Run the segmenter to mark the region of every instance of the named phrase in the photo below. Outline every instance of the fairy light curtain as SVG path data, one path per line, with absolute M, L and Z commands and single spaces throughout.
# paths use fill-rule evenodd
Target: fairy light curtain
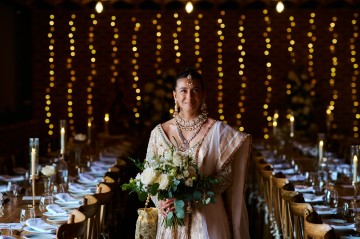
M 141 114 L 144 88 L 145 84 L 165 75 L 170 71 L 176 72 L 187 66 L 199 66 L 206 82 L 208 109 L 211 115 L 258 137 L 268 138 L 271 131 L 273 113 L 277 108 L 280 114 L 279 125 L 287 125 L 286 115 L 291 104 L 288 100 L 288 96 L 293 91 L 287 77 L 289 70 L 302 66 L 309 78 L 311 95 L 317 98 L 317 109 L 313 121 L 317 123 L 318 131 L 342 132 L 355 138 L 359 137 L 358 126 L 360 119 L 358 97 L 359 88 L 357 47 L 359 43 L 358 14 L 355 10 L 303 10 L 293 9 L 279 14 L 272 10 L 243 10 L 240 15 L 237 11 L 212 11 L 187 13 L 183 11 L 141 11 L 109 10 L 99 14 L 91 10 L 83 10 L 67 12 L 57 10 L 51 11 L 36 10 L 33 33 L 34 51 L 40 54 L 34 54 L 34 85 L 41 91 L 34 96 L 35 115 L 44 122 L 47 136 L 52 136 L 56 131 L 52 129 L 59 119 L 67 119 L 73 133 L 86 131 L 86 124 L 88 117 L 93 117 L 99 131 L 103 125 L 103 116 L 111 102 L 108 96 L 117 77 L 124 76 L 123 90 L 126 96 L 124 100 L 133 115 L 129 116 L 135 124 L 141 124 L 142 120 L 150 116 Z M 336 107 L 332 107 L 332 101 L 336 102 Z M 349 49 L 340 51 L 336 49 Z

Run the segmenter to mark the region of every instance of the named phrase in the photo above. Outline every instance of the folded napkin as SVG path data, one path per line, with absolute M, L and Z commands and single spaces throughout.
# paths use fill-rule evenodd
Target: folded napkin
M 99 174 L 104 174 L 106 173 L 108 169 L 105 168 L 105 169 L 102 167 L 96 165 L 92 165 L 90 169 L 91 169 L 91 172 Z
M 60 202 L 65 203 L 76 203 L 81 204 L 81 200 L 79 200 L 71 196 L 70 194 L 66 193 L 59 193 L 55 195 L 55 199 L 56 197 Z
M 24 176 L 20 175 L 21 176 L 14 176 L 4 175 L 0 175 L 0 180 L 10 182 L 23 181 L 25 179 Z
M 306 179 L 305 175 L 290 175 L 292 176 L 287 176 L 287 177 L 290 182 L 299 181 L 304 181 Z
M 314 193 L 315 191 L 313 187 L 314 186 L 300 185 L 295 185 L 294 188 L 295 186 L 295 191 L 297 191 L 301 193 L 309 192 Z
M 324 220 L 324 223 L 328 224 L 336 230 L 348 230 L 355 229 L 356 227 L 354 223 L 349 223 L 344 220 L 340 219 L 328 219 Z
M 100 161 L 96 161 L 92 162 L 92 165 L 108 169 L 109 168 L 113 166 L 115 164 L 113 163 L 106 162 Z
M 296 172 L 294 168 L 290 168 L 286 169 L 275 169 L 274 171 L 275 173 L 280 172 L 282 172 L 284 174 L 295 174 Z
M 309 203 L 314 202 L 322 202 L 323 200 L 324 195 L 316 196 L 317 195 L 307 194 L 303 194 L 305 201 L 305 202 Z
M 81 184 L 75 183 L 69 183 L 69 190 L 75 192 L 93 192 L 94 188 L 94 187 L 85 186 Z
M 83 173 L 79 174 L 79 180 L 86 183 L 98 183 L 102 181 L 102 179 L 101 178 L 97 178 L 87 173 Z
M 112 164 L 116 163 L 118 157 L 116 156 L 106 156 L 101 154 L 99 157 L 99 160 L 103 162 L 112 163 Z
M 7 185 L 0 185 L 0 191 L 1 193 L 6 192 L 7 192 Z
M 48 233 L 53 233 L 56 231 L 57 227 L 53 225 L 46 223 L 43 219 L 39 218 L 31 218 L 26 221 L 26 225 L 31 228 L 39 232 Z
M 273 167 L 275 169 L 286 169 L 291 167 L 292 166 L 288 163 L 281 163 L 277 164 L 274 164 Z
M 53 215 L 56 216 L 64 215 L 65 217 L 67 214 L 67 213 L 63 208 L 56 204 L 50 204 L 46 206 L 47 211 Z

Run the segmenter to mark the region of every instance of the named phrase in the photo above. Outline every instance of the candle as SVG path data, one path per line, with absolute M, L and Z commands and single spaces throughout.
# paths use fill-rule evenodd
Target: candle
M 321 140 L 319 142 L 319 162 L 321 162 L 323 157 L 323 150 L 324 142 L 325 141 Z
M 65 128 L 63 127 L 61 127 L 61 129 L 60 133 L 61 137 L 60 144 L 61 144 L 60 153 L 63 154 L 65 153 Z
M 105 124 L 105 133 L 108 134 L 108 129 L 109 115 L 110 114 L 106 113 L 104 118 Z
M 34 178 L 36 174 L 36 148 L 32 148 L 31 155 L 31 176 Z
M 353 183 L 356 183 L 357 181 L 357 168 L 358 160 L 357 155 L 354 155 L 353 160 Z
M 88 119 L 88 125 L 87 123 L 88 129 L 88 142 L 92 141 L 91 140 L 91 129 L 92 125 L 91 118 Z
M 291 113 L 290 120 L 290 137 L 293 138 L 294 136 L 294 119 L 295 121 L 293 114 L 294 113 Z

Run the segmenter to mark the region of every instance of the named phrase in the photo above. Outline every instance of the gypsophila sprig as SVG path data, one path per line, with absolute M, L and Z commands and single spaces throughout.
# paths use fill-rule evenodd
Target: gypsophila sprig
M 184 225 L 186 212 L 191 212 L 191 208 L 199 207 L 216 202 L 215 194 L 212 190 L 214 185 L 220 183 L 220 180 L 209 176 L 200 175 L 198 167 L 191 157 L 184 155 L 172 148 L 160 155 L 152 157 L 140 165 L 137 161 L 131 159 L 141 171 L 135 178 L 131 178 L 129 182 L 122 185 L 122 189 L 137 193 L 140 200 L 145 201 L 148 195 L 156 196 L 158 200 L 170 198 L 175 198 L 174 205 L 176 211 L 168 213 L 164 220 L 165 226 L 171 228 Z

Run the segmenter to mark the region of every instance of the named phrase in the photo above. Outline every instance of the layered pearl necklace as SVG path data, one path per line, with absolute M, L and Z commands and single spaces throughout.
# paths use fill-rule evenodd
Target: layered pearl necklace
M 181 145 L 178 146 L 178 150 L 182 151 L 183 152 L 189 149 L 190 143 L 199 133 L 203 125 L 207 119 L 207 114 L 208 113 L 204 112 L 203 113 L 195 118 L 195 119 L 187 121 L 181 118 L 179 114 L 174 114 L 175 122 L 176 126 L 179 137 L 182 141 Z M 185 138 L 182 132 L 182 129 L 189 131 L 196 130 L 190 138 L 188 139 Z

